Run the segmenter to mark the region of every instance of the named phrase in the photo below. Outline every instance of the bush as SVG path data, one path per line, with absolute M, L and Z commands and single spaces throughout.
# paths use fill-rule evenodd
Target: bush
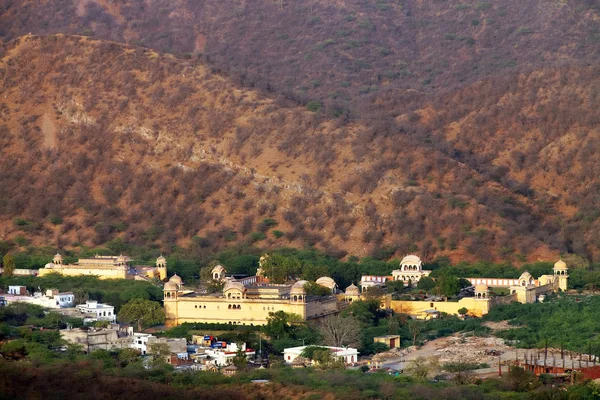
M 283 232 L 279 230 L 273 230 L 272 233 L 274 237 L 278 239 L 282 237 L 283 235 L 284 237 L 284 232 Z
M 310 111 L 312 112 L 316 112 L 320 110 L 322 108 L 322 104 L 320 102 L 316 101 L 311 101 L 306 104 L 306 108 Z

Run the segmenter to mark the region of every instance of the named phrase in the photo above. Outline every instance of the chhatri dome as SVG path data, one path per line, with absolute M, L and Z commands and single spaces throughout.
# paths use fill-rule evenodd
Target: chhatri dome
M 308 282 L 305 280 L 300 280 L 293 285 L 290 291 L 290 294 L 293 295 L 304 295 L 305 293 L 304 285 Z
M 180 285 L 182 284 L 182 279 L 176 274 L 174 274 L 169 280 L 168 282 L 171 282 Z
M 161 255 L 157 258 L 156 263 L 159 264 L 166 263 L 166 258 Z
M 359 288 L 356 285 L 352 284 L 351 285 L 347 287 L 345 291 L 345 295 L 350 296 L 359 296 L 360 294 Z
M 564 270 L 568 269 L 567 266 L 567 264 L 561 259 L 554 264 L 554 269 L 557 270 Z

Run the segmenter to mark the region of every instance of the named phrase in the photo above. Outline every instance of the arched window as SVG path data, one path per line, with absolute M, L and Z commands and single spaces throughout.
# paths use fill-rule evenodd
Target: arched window
M 231 304 L 229 304 L 228 309 L 231 309 L 232 308 Z

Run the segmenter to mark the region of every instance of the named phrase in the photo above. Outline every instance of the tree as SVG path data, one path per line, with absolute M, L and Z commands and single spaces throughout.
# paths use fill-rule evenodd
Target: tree
M 380 287 L 378 286 L 374 286 L 369 288 L 363 293 L 363 297 L 367 300 L 374 300 L 378 302 L 380 301 L 382 297 L 386 295 L 385 291 Z
M 307 296 L 309 295 L 316 296 L 327 296 L 332 294 L 331 290 L 328 288 L 320 285 L 315 282 L 308 282 L 304 285 L 304 289 Z
M 325 318 L 319 325 L 318 329 L 327 345 L 336 347 L 349 346 L 353 346 L 357 344 L 359 340 L 359 335 L 361 327 L 360 322 L 355 318 L 350 316 L 344 317 L 340 315 L 333 315 Z
M 165 315 L 160 303 L 144 299 L 134 299 L 124 305 L 118 313 L 118 317 L 119 321 L 127 323 L 133 323 L 137 324 L 137 330 L 141 331 L 143 327 L 147 327 L 164 323 L 165 319 Z
M 233 357 L 232 362 L 238 369 L 239 370 L 245 369 L 247 366 L 248 360 L 247 362 L 247 357 L 246 353 L 243 349 L 243 344 L 244 343 L 241 342 L 237 343 L 237 351 L 235 356 Z
M 301 265 L 300 261 L 295 258 L 285 257 L 279 254 L 273 254 L 268 257 L 262 266 L 264 273 L 272 283 L 284 283 L 296 276 L 300 273 Z
M 298 314 L 288 313 L 281 311 L 270 312 L 267 319 L 267 323 L 262 329 L 264 333 L 273 339 L 289 338 L 293 336 L 297 326 L 302 320 Z
M 388 330 L 388 334 L 393 335 L 399 334 L 398 333 L 400 326 L 398 319 L 398 318 L 391 316 L 387 319 L 388 321 L 388 327 L 387 325 Z
M 4 270 L 3 275 L 8 277 L 13 275 L 16 267 L 13 255 L 7 254 L 5 254 L 3 258 L 3 266 Z
M 435 281 L 431 278 L 427 276 L 424 276 L 419 280 L 417 284 L 417 288 L 426 292 L 428 292 L 432 290 L 436 287 L 436 285 Z
M 441 295 L 448 297 L 456 296 L 460 292 L 461 286 L 458 278 L 454 276 L 450 275 L 443 275 L 437 279 L 437 285 L 436 292 Z
M 428 358 L 422 357 L 418 357 L 415 359 L 410 361 L 407 370 L 414 378 L 419 379 L 425 379 L 431 374 L 435 374 L 439 369 L 439 357 L 432 357 Z
M 74 304 L 77 305 L 81 304 L 85 304 L 88 299 L 89 301 L 89 296 L 87 292 L 85 290 L 77 288 L 79 289 L 73 289 L 74 299 Z
M 463 307 L 458 310 L 458 313 L 463 316 L 467 314 L 468 313 L 468 309 L 465 307 Z
M 408 327 L 410 332 L 413 337 L 413 340 L 412 345 L 415 346 L 417 338 L 420 333 L 422 329 L 421 325 L 418 321 L 414 320 L 410 320 L 408 323 Z
M 149 346 L 149 353 L 153 355 L 153 367 L 159 366 L 166 363 L 166 359 L 170 356 L 171 352 L 169 345 L 165 343 L 154 343 Z

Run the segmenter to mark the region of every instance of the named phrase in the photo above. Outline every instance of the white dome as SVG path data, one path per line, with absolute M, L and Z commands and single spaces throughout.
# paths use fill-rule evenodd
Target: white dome
M 50 263 L 47 263 L 44 268 L 46 268 L 51 269 L 55 267 L 55 263 L 54 265 L 51 261 Z
M 359 288 L 356 285 L 352 284 L 351 285 L 347 287 L 345 291 L 345 295 L 350 296 L 359 296 L 360 294 Z
M 290 293 L 292 295 L 304 295 L 305 293 L 304 285 L 308 282 L 305 280 L 301 280 L 293 284 Z
M 222 292 L 226 292 L 230 290 L 238 290 L 243 293 L 246 289 L 244 285 L 240 282 L 236 281 L 228 281 L 224 287 Z
M 567 266 L 567 264 L 561 259 L 554 264 L 554 269 L 557 270 L 564 270 L 568 269 Z
M 332 278 L 324 276 L 325 277 L 320 277 L 320 278 L 316 280 L 316 284 L 326 287 L 332 290 L 334 290 L 337 285 L 335 281 Z
M 178 284 L 174 282 L 170 281 L 169 280 L 166 284 L 165 282 L 164 289 L 162 290 L 178 290 Z
M 489 288 L 486 284 L 482 283 L 478 283 L 480 284 L 475 285 L 475 292 L 489 292 Z
M 400 264 L 402 265 L 407 264 L 416 265 L 420 266 L 422 263 L 421 259 L 418 256 L 414 255 L 406 255 L 402 260 Z
M 169 283 L 170 282 L 180 285 L 183 283 L 181 278 L 176 274 L 169 279 Z
M 157 258 L 156 263 L 159 264 L 166 263 L 166 258 L 161 255 Z

